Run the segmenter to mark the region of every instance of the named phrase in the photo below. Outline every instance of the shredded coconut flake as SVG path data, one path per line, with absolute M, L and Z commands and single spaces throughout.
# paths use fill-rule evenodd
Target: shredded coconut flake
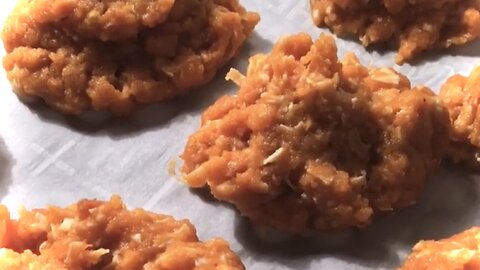
M 141 243 L 142 239 L 141 235 L 142 234 L 138 233 L 133 235 L 132 234 L 131 239 L 136 242 Z
M 70 218 L 65 218 L 61 224 L 60 223 L 59 230 L 64 231 L 68 231 L 72 229 L 74 222 L 74 220 Z
M 265 166 L 276 162 L 282 155 L 285 151 L 283 147 L 281 147 L 278 149 L 272 154 L 263 161 L 263 165 Z
M 229 72 L 228 72 L 226 76 L 226 80 L 229 80 L 240 86 L 241 85 L 243 84 L 245 80 L 245 76 L 238 71 L 238 70 L 231 68 Z

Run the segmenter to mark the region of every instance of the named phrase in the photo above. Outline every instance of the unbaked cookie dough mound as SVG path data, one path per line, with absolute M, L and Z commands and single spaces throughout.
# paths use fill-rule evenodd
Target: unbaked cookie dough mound
M 413 59 L 424 51 L 435 49 L 447 48 L 456 45 L 462 45 L 476 39 L 480 36 L 480 1 L 476 0 L 419 0 L 415 1 L 401 0 L 374 0 L 370 1 L 348 0 L 310 0 L 312 9 L 313 21 L 319 26 L 327 26 L 340 36 L 351 35 L 358 36 L 364 46 L 376 44 L 393 44 L 399 48 L 396 59 L 397 63 L 402 63 Z
M 451 270 L 456 269 L 469 270 L 480 269 L 480 227 L 475 227 L 446 239 L 435 241 L 421 241 L 413 248 L 413 252 L 407 259 L 404 265 L 398 270 L 427 270 L 434 269 Z
M 197 238 L 195 228 L 187 220 L 177 221 L 171 217 L 157 214 L 138 209 L 130 211 L 126 209 L 119 197 L 113 197 L 109 202 L 90 200 L 83 200 L 67 208 L 52 207 L 30 211 L 21 210 L 19 220 L 12 220 L 4 207 L 0 209 L 0 270 L 22 270 L 26 269 L 45 270 L 103 269 L 116 270 L 166 270 L 245 269 L 237 255 L 232 252 L 226 242 L 220 238 L 201 243 Z
M 476 169 L 480 169 L 480 117 L 479 113 L 480 99 L 480 67 L 478 67 L 467 77 L 460 75 L 455 75 L 448 79 L 440 91 L 439 97 L 449 112 L 451 124 L 451 141 L 448 153 L 449 159 L 456 163 L 462 163 Z
M 2 62 L 15 92 L 21 99 L 28 101 L 42 99 L 51 106 L 67 114 L 78 114 L 86 110 L 109 110 L 116 115 L 128 115 L 137 107 L 145 104 L 165 101 L 185 93 L 211 80 L 220 67 L 235 56 L 259 20 L 259 16 L 244 9 L 237 0 L 39 0 L 20 0 L 6 22 L 2 35 L 7 54 Z
M 190 137 L 183 154 L 185 182 L 193 188 L 208 186 L 216 198 L 233 204 L 255 223 L 294 233 L 316 230 L 325 231 L 367 226 L 376 212 L 388 212 L 414 204 L 422 192 L 428 176 L 437 168 L 448 140 L 448 115 L 432 92 L 424 87 L 412 87 L 406 77 L 389 68 L 365 68 L 352 53 L 342 62 L 338 62 L 336 45 L 330 36 L 321 36 L 314 44 L 308 35 L 300 34 L 281 39 L 269 55 L 257 55 L 251 58 L 246 77 L 233 69 L 227 76 L 241 87 L 237 95 L 223 97 L 204 112 L 200 129 Z

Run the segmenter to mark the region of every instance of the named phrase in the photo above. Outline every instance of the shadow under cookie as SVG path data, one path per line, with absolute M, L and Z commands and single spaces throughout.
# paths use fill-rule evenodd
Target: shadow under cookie
M 4 141 L 0 137 L 0 199 L 7 194 L 10 185 L 12 181 L 11 171 L 14 164 L 15 163 L 13 158 L 9 152 L 7 147 Z

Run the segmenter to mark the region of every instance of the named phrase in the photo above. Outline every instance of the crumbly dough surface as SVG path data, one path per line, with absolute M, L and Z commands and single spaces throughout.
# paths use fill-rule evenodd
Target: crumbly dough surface
M 441 270 L 471 270 L 480 269 L 480 227 L 475 227 L 452 237 L 438 241 L 421 241 L 413 248 L 413 252 L 407 259 L 404 265 L 398 270 L 428 270 L 432 269 Z
M 328 27 L 340 36 L 351 35 L 357 35 L 364 46 L 376 44 L 392 43 L 399 48 L 396 59 L 397 63 L 402 63 L 413 59 L 424 51 L 433 49 L 446 48 L 456 45 L 462 45 L 480 37 L 480 1 L 476 0 L 419 0 L 413 1 L 401 0 L 311 0 L 312 14 L 315 24 Z
M 202 242 L 197 239 L 195 228 L 187 220 L 177 221 L 171 217 L 152 213 L 139 209 L 128 211 L 118 196 L 107 202 L 83 200 L 67 208 L 52 207 L 30 211 L 21 210 L 19 220 L 11 220 L 5 207 L 0 208 L 0 269 L 5 270 L 101 270 L 205 270 L 245 269 L 240 260 L 229 248 L 228 244 L 223 239 L 218 239 Z
M 182 94 L 211 80 L 219 68 L 234 57 L 259 20 L 259 16 L 244 9 L 237 0 L 25 0 L 20 0 L 16 7 L 7 20 L 2 33 L 2 37 L 7 54 L 2 62 L 16 94 L 25 101 L 41 99 L 51 106 L 65 113 L 76 114 L 86 110 L 109 110 L 118 115 L 128 115 L 138 106 L 149 103 L 165 101 Z
M 462 163 L 476 169 L 480 169 L 480 117 L 478 110 L 480 103 L 480 67 L 477 67 L 469 76 L 455 75 L 448 79 L 441 90 L 439 96 L 444 105 L 449 111 L 451 126 L 451 141 L 448 153 L 449 159 L 456 163 Z
M 246 77 L 233 69 L 227 76 L 240 86 L 238 94 L 221 98 L 203 113 L 201 128 L 190 137 L 183 154 L 185 182 L 193 188 L 208 186 L 217 199 L 232 203 L 244 214 L 256 223 L 295 233 L 311 230 L 337 230 L 353 227 L 363 227 L 369 223 L 376 212 L 390 211 L 414 204 L 423 190 L 427 177 L 437 168 L 448 140 L 448 117 L 446 111 L 431 91 L 423 87 L 412 87 L 406 77 L 388 68 L 365 68 L 352 53 L 339 63 L 335 44 L 330 36 L 322 36 L 314 43 L 306 33 L 280 39 L 269 55 L 257 55 L 251 58 Z

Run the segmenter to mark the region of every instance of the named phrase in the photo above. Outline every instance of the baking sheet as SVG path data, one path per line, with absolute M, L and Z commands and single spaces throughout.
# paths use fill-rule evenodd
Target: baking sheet
M 200 112 L 218 97 L 235 91 L 235 85 L 222 80 L 228 67 L 220 72 L 215 80 L 195 93 L 167 104 L 150 106 L 128 119 L 112 119 L 108 115 L 88 114 L 80 118 L 63 116 L 43 106 L 28 107 L 19 102 L 13 93 L 3 71 L 0 71 L 0 138 L 0 201 L 13 210 L 22 204 L 28 207 L 41 207 L 47 204 L 66 205 L 83 198 L 107 199 L 113 194 L 120 194 L 129 207 L 139 207 L 191 220 L 195 225 L 202 240 L 223 236 L 240 256 L 248 269 L 268 270 L 307 269 L 392 269 L 400 265 L 414 243 L 421 239 L 435 239 L 445 237 L 474 225 L 480 225 L 480 211 L 476 209 L 480 201 L 480 184 L 478 177 L 465 169 L 444 166 L 434 178 L 418 204 L 395 215 L 380 218 L 364 232 L 355 231 L 334 235 L 325 234 L 309 238 L 298 238 L 256 230 L 230 207 L 214 201 L 205 193 L 191 191 L 169 174 L 167 168 L 170 161 L 181 153 L 188 136 L 198 128 Z M 229 64 L 245 72 L 248 56 L 260 52 L 268 52 L 279 36 L 305 31 L 316 37 L 323 31 L 314 27 L 310 19 L 308 1 L 282 0 L 242 0 L 244 6 L 261 14 L 262 21 L 238 58 Z M 447 77 L 454 73 L 468 74 L 475 64 L 480 64 L 480 43 L 477 42 L 461 48 L 447 51 L 440 55 L 426 55 L 424 59 L 413 66 L 407 65 L 394 67 L 409 76 L 414 84 L 423 84 L 437 90 Z M 343 55 L 348 51 L 354 51 L 366 65 L 393 66 L 394 52 L 368 52 L 354 41 L 338 40 L 339 54 Z M 3 0 L 0 6 L 0 22 L 16 2 Z

